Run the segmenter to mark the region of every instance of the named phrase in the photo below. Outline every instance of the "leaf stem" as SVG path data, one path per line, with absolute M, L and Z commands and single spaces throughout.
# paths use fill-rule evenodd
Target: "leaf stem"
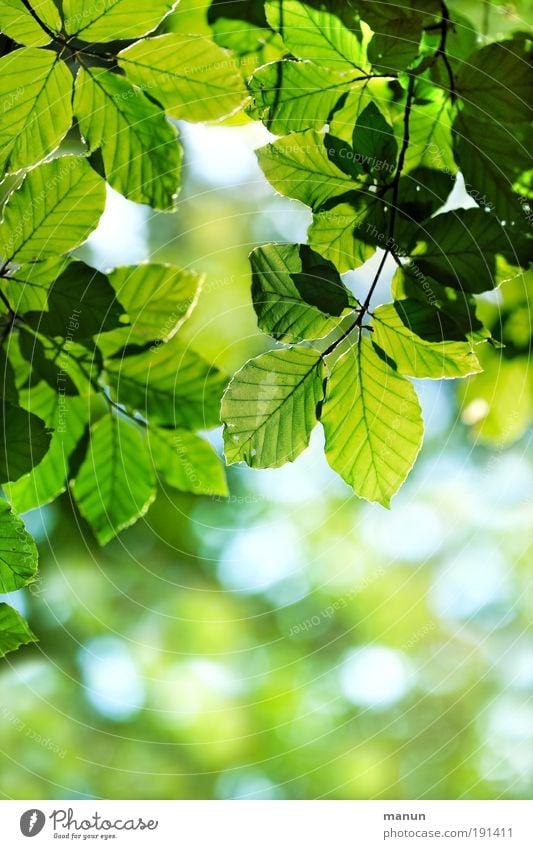
M 450 86 L 449 92 L 452 103 L 456 102 L 457 96 L 455 86 L 455 81 L 453 73 L 446 50 L 446 44 L 448 32 L 448 28 L 450 24 L 450 18 L 449 11 L 445 2 L 441 2 L 442 15 L 440 23 L 441 35 L 441 39 L 435 57 L 442 57 L 445 66 L 448 74 Z
M 400 181 L 410 140 L 410 133 L 409 124 L 413 101 L 416 76 L 411 74 L 409 80 L 404 117 L 404 126 L 402 144 L 392 185 L 393 193 L 389 223 L 388 238 L 388 245 L 384 251 L 380 262 L 365 299 L 359 309 L 357 317 L 342 335 L 332 343 L 321 355 L 323 359 L 333 352 L 344 339 L 356 328 L 361 329 L 365 317 L 369 312 L 369 308 L 372 297 L 377 286 L 389 255 L 393 255 L 392 246 L 394 242 L 394 234 L 398 205 Z
M 400 182 L 410 141 L 410 133 L 409 124 L 414 94 L 415 76 L 411 75 L 409 80 L 404 118 L 404 127 L 402 144 L 392 185 L 393 195 L 391 205 L 391 210 L 389 223 L 388 244 L 384 252 L 376 274 L 361 308 L 357 321 L 357 326 L 361 327 L 362 322 L 369 309 L 371 299 L 379 280 L 389 254 L 391 254 L 394 241 L 394 233 L 398 206 Z
M 131 413 L 125 408 L 120 404 L 116 402 L 110 397 L 106 391 L 102 389 L 102 394 L 104 398 L 110 407 L 118 410 L 121 414 L 125 416 L 133 422 L 145 428 L 145 429 L 149 429 L 149 423 L 143 419 L 137 417 Z

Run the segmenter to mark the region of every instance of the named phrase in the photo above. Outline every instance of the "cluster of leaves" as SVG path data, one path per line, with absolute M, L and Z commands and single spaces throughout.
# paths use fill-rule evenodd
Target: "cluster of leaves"
M 421 412 L 411 378 L 456 378 L 481 372 L 480 351 L 508 343 L 479 314 L 478 295 L 519 277 L 528 260 L 531 172 L 524 141 L 529 117 L 528 36 L 481 46 L 470 23 L 437 0 L 398 3 L 278 0 L 211 3 L 206 13 L 214 38 L 164 31 L 175 0 L 155 0 L 146 8 L 134 0 L 9 0 L 0 6 L 0 155 L 3 201 L 0 229 L 0 329 L 3 400 L 0 458 L 4 550 L 0 563 L 0 590 L 10 593 L 35 579 L 36 554 L 16 514 L 50 502 L 67 488 L 102 544 L 143 515 L 155 496 L 157 472 L 170 486 L 197 493 L 226 494 L 224 467 L 198 431 L 223 421 L 226 459 L 260 468 L 278 466 L 299 456 L 318 421 L 324 426 L 327 460 L 359 496 L 388 505 L 414 463 L 424 434 Z M 260 327 L 281 346 L 245 364 L 226 388 L 227 378 L 182 343 L 177 332 L 196 304 L 202 276 L 169 265 L 145 264 L 100 273 L 72 255 L 97 226 L 104 208 L 106 182 L 130 200 L 164 211 L 175 208 L 182 158 L 176 121 L 238 120 L 259 119 L 278 138 L 258 152 L 260 166 L 275 189 L 313 209 L 307 245 L 266 245 L 252 252 L 252 296 Z M 17 612 L 3 603 L 0 615 L 0 655 L 35 638 Z M 342 276 L 378 254 L 378 268 L 362 292 L 352 293 Z M 374 309 L 373 296 L 390 261 L 396 262 L 391 302 Z M 477 207 L 457 210 L 449 200 L 460 172 Z

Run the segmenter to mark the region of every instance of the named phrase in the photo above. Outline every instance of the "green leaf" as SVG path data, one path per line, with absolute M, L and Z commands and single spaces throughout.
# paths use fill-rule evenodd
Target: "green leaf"
M 48 452 L 38 465 L 28 474 L 23 476 L 13 483 L 4 485 L 4 491 L 10 503 L 17 512 L 22 513 L 51 502 L 66 489 L 69 458 L 82 437 L 89 414 L 88 399 L 68 396 L 42 382 L 35 387 L 27 391 L 22 399 L 25 408 L 39 416 L 53 431 Z
M 479 206 L 484 206 L 495 210 L 500 219 L 510 222 L 520 216 L 519 199 L 512 189 L 519 184 L 523 174 L 531 168 L 531 157 L 528 145 L 528 126 L 517 124 L 505 125 L 476 120 L 471 114 L 464 111 L 458 114 L 453 126 L 456 158 L 465 180 L 466 189 Z
M 476 312 L 477 303 L 474 296 L 463 291 L 444 286 L 432 278 L 423 275 L 415 264 L 410 267 L 404 266 L 399 267 L 393 279 L 391 288 L 393 296 L 396 300 L 414 299 L 441 310 L 444 316 L 441 320 L 447 326 L 450 318 L 453 322 L 459 339 L 475 343 L 487 340 L 491 335 L 477 317 Z
M 63 0 L 62 7 L 65 31 L 70 36 L 74 36 L 86 42 L 101 42 L 139 38 L 154 30 L 160 22 L 176 5 L 177 0 L 153 0 L 148 4 L 139 4 L 137 0 L 90 0 L 90 4 L 83 0 Z
M 185 430 L 148 429 L 147 434 L 148 446 L 152 461 L 159 473 L 170 486 L 182 491 L 205 495 L 217 495 L 226 496 L 228 491 L 223 464 L 209 443 L 195 434 Z
M 330 134 L 345 141 L 351 145 L 353 140 L 353 131 L 356 120 L 367 105 L 372 102 L 372 93 L 377 99 L 382 93 L 382 87 L 374 92 L 375 86 L 383 86 L 382 79 L 372 80 L 373 79 L 352 83 L 349 93 L 339 101 L 328 122 Z
M 82 341 L 107 330 L 111 330 L 119 325 L 124 310 L 115 297 L 115 293 L 106 276 L 81 262 L 71 262 L 50 287 L 48 294 L 47 311 L 31 312 L 25 315 L 24 322 L 37 331 L 48 336 L 76 339 Z
M 283 0 L 282 4 L 277 0 L 268 0 L 265 5 L 268 22 L 274 30 L 279 31 L 287 48 L 296 56 L 336 70 L 349 70 L 355 68 L 363 72 L 369 69 L 365 50 L 361 41 L 336 16 L 326 11 L 315 9 L 294 0 Z
M 441 171 L 420 167 L 413 170 L 401 178 L 399 182 L 399 196 L 395 229 L 395 241 L 400 245 L 402 254 L 409 252 L 419 238 L 423 238 L 424 222 L 444 205 L 454 187 L 454 178 L 449 172 Z M 393 188 L 385 196 L 385 200 L 392 202 Z
M 21 0 L 4 0 L 0 6 L 0 30 L 16 42 L 20 44 L 32 47 L 39 47 L 48 44 L 51 40 L 50 35 L 45 32 L 28 10 Z M 57 8 L 52 0 L 32 0 L 31 6 L 43 22 L 54 32 L 59 32 L 61 28 L 61 21 Z
M 498 43 L 492 43 L 473 53 L 464 64 L 456 80 L 456 92 L 464 100 L 468 110 L 477 120 L 511 123 L 531 120 L 531 53 L 522 37 Z
M 37 641 L 37 637 L 31 631 L 28 624 L 19 613 L 15 609 L 4 603 L 0 603 L 0 657 L 4 657 L 8 653 L 17 649 L 22 645 Z
M 314 209 L 319 208 L 327 201 L 354 189 L 356 185 L 350 177 L 339 170 L 328 158 L 326 146 L 327 137 L 312 130 L 301 133 L 292 134 L 262 148 L 257 151 L 259 163 L 266 177 L 276 190 L 282 194 L 297 199 Z
M 199 355 L 182 345 L 175 336 L 171 341 L 163 345 L 153 345 L 149 351 L 120 359 L 108 359 L 106 366 L 107 378 L 116 398 L 130 409 L 137 411 L 152 423 L 171 427 L 195 430 L 217 426 L 219 422 L 219 401 L 228 379 Z
M 368 50 L 368 57 L 374 69 L 390 74 L 410 67 L 419 53 L 422 30 L 420 22 L 413 18 L 407 17 L 401 17 L 394 21 L 394 26 L 387 30 L 376 32 L 371 40 Z
M 522 436 L 533 423 L 533 387 L 531 381 L 530 363 L 527 356 L 508 360 L 497 352 L 486 349 L 482 358 L 483 372 L 458 387 L 462 418 L 465 423 L 471 426 L 477 441 L 493 445 L 499 452 Z
M 27 473 L 42 460 L 49 448 L 51 436 L 43 421 L 35 415 L 8 402 L 3 401 L 0 437 L 0 482 L 15 481 L 23 475 Z
M 388 230 L 382 201 L 373 194 L 360 192 L 353 206 L 348 203 L 344 203 L 314 215 L 312 224 L 308 233 L 309 242 L 312 248 L 332 262 L 341 273 L 357 268 L 368 260 L 375 252 L 375 247 L 386 239 Z
M 449 101 L 442 92 L 439 97 L 427 104 L 413 106 L 410 117 L 409 126 L 410 139 L 405 158 L 403 173 L 406 174 L 416 168 L 425 167 L 430 169 L 446 171 L 454 175 L 458 169 L 454 159 L 451 130 L 453 114 Z M 402 133 L 403 117 L 403 110 L 398 115 L 394 122 L 397 132 Z
M 460 335 L 454 323 L 431 305 L 408 299 L 378 307 L 373 313 L 373 341 L 393 359 L 400 374 L 418 378 L 430 378 L 434 379 L 463 377 L 482 371 L 481 366 L 469 343 L 464 341 L 457 341 Z
M 164 264 L 148 263 L 135 266 L 126 266 L 115 269 L 109 276 L 110 281 L 128 316 L 131 326 L 127 330 L 127 344 L 142 343 L 154 340 L 168 342 L 187 319 L 197 302 L 202 282 L 202 276 L 195 272 Z
M 381 0 L 380 4 L 372 0 L 357 0 L 356 5 L 361 18 L 368 23 L 375 32 L 389 30 L 393 33 L 398 20 L 405 18 L 418 21 L 420 26 L 430 24 L 432 19 L 441 17 L 441 5 L 439 0 L 403 0 L 401 5 L 395 0 Z
M 404 69 L 410 66 L 418 53 L 423 27 L 432 24 L 441 14 L 441 6 L 438 0 L 413 0 L 405 0 L 400 4 L 396 2 L 383 2 L 377 3 L 372 0 L 358 0 L 356 5 L 361 17 L 374 30 L 374 35 L 370 43 L 368 53 L 371 61 L 375 68 L 390 72 Z
M 0 163 L 7 172 L 14 172 L 40 161 L 57 147 L 68 131 L 72 122 L 72 76 L 66 65 L 59 61 L 55 53 L 34 48 L 22 48 L 0 58 L 0 112 L 3 116 L 0 128 Z
M 326 401 L 321 415 L 326 437 L 326 456 L 330 465 L 354 490 L 358 496 L 389 507 L 391 499 L 405 480 L 417 457 L 423 439 L 423 425 L 420 407 L 413 385 L 398 373 L 382 358 L 369 339 L 361 338 L 355 346 L 340 357 L 333 367 L 326 389 Z
M 30 366 L 29 387 L 34 386 L 42 379 L 53 389 L 63 394 L 74 395 L 88 392 L 91 388 L 96 388 L 96 381 L 102 368 L 102 359 L 99 352 L 90 340 L 86 343 L 89 347 L 73 341 L 74 324 L 65 329 L 67 334 L 64 338 L 56 337 L 47 337 L 34 331 L 20 330 L 19 335 L 19 346 L 21 355 Z
M 14 514 L 9 506 L 4 500 L 0 499 L 0 593 L 6 593 L 13 592 L 29 584 L 34 580 L 37 570 L 38 557 L 36 545 L 19 517 Z
M 374 103 L 370 103 L 359 116 L 356 122 L 353 135 L 353 150 L 358 154 L 357 161 L 361 163 L 364 170 L 377 175 L 385 169 L 389 174 L 394 171 L 398 154 L 398 146 L 392 128 L 385 119 L 381 112 Z
M 164 113 L 138 89 L 132 86 L 126 79 L 101 68 L 81 68 L 76 79 L 74 106 L 74 112 L 79 122 L 81 132 L 87 142 L 90 152 L 101 149 L 107 181 L 119 192 L 132 201 L 151 205 L 155 209 L 168 210 L 173 208 L 178 189 L 181 163 L 181 151 L 175 128 L 167 121 Z
M 0 226 L 0 253 L 5 261 L 20 263 L 43 259 L 69 251 L 83 243 L 97 225 L 105 205 L 105 185 L 82 157 L 74 156 L 65 156 L 39 166 L 28 173 L 19 189 L 11 195 L 4 208 L 4 218 Z
M 69 264 L 69 260 L 64 257 L 52 257 L 44 261 L 20 265 L 5 278 L 0 278 L 0 288 L 8 300 L 13 310 L 19 315 L 36 310 L 45 310 L 48 302 L 48 295 L 51 286 Z
M 307 246 L 270 244 L 255 249 L 250 256 L 252 271 L 252 297 L 260 328 L 277 340 L 289 342 L 323 338 L 338 326 L 342 315 L 350 304 L 349 294 L 332 264 L 311 251 Z
M 158 100 L 172 117 L 185 119 L 189 121 L 208 121 L 226 116 L 240 108 L 246 99 L 244 83 L 233 58 L 225 51 L 207 39 L 199 36 L 186 37 L 175 34 L 167 34 L 135 43 L 118 54 L 119 65 L 130 81 Z
M 123 529 L 129 526 L 146 513 L 156 494 L 154 475 L 146 445 L 137 427 L 117 416 L 109 414 L 100 419 L 92 428 L 90 441 L 86 456 L 72 486 L 73 496 L 81 514 L 91 526 L 100 544 L 106 544 Z
M 317 411 L 323 398 L 321 354 L 310 348 L 293 347 L 269 352 L 247 362 L 234 376 L 222 400 L 221 417 L 225 425 L 224 432 L 225 457 L 229 465 L 242 460 L 254 468 L 274 468 L 293 461 L 308 446 L 311 432 L 317 421 Z
M 350 78 L 307 61 L 284 60 L 279 62 L 268 64 L 256 71 L 249 81 L 249 87 L 254 99 L 254 107 L 249 110 L 252 116 L 260 119 L 270 131 L 276 134 L 299 132 L 312 128 L 319 130 L 327 123 L 328 117 L 344 93 L 350 90 Z
M 206 26 L 210 26 L 209 32 L 220 46 L 230 49 L 234 54 L 243 59 L 243 70 L 251 60 L 258 65 L 279 57 L 283 48 L 281 39 L 267 24 L 263 3 L 258 3 L 254 0 L 212 0 L 208 7 Z M 197 24 L 194 32 L 201 32 Z
M 329 159 L 338 169 L 352 178 L 357 181 L 365 172 L 362 165 L 359 161 L 359 155 L 355 153 L 351 145 L 344 140 L 327 133 L 325 139 L 326 150 Z
M 497 284 L 495 255 L 510 249 L 509 237 L 496 218 L 480 209 L 461 209 L 439 215 L 429 220 L 425 226 L 422 234 L 423 240 L 412 253 L 412 258 L 423 273 L 436 278 L 441 284 L 472 293 L 479 293 L 492 289 Z

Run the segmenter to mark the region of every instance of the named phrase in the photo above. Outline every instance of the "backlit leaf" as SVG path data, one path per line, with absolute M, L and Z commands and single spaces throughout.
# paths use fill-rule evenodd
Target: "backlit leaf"
M 321 415 L 326 437 L 326 456 L 330 465 L 354 490 L 357 495 L 370 501 L 376 501 L 387 507 L 407 476 L 415 461 L 422 443 L 423 425 L 419 403 L 413 386 L 407 379 L 399 375 L 379 354 L 369 339 L 363 337 L 354 347 L 341 356 L 334 366 L 326 388 L 326 401 Z
M 225 425 L 224 432 L 225 457 L 229 464 L 242 461 L 255 468 L 274 468 L 293 461 L 308 445 L 311 432 L 317 421 L 317 409 L 323 400 L 322 371 L 322 361 L 319 353 L 313 349 L 294 347 L 269 352 L 247 362 L 234 376 L 222 400 L 221 417 Z

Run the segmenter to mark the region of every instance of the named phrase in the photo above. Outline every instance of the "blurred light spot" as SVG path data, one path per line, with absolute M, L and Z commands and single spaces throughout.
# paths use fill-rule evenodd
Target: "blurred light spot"
M 511 524 L 523 522 L 527 534 L 527 527 L 531 520 L 529 515 L 521 517 L 519 511 L 504 511 L 494 510 L 494 504 L 525 505 L 533 491 L 533 469 L 526 457 L 521 455 L 518 450 L 514 452 L 495 451 L 489 459 L 483 471 L 477 471 L 482 480 L 476 482 L 482 491 L 484 499 L 484 511 L 480 517 L 484 523 L 493 527 L 497 526 L 508 530 Z M 526 537 L 522 536 L 521 541 L 523 546 Z
M 97 711 L 108 718 L 118 721 L 127 720 L 135 716 L 142 708 L 145 698 L 143 682 L 131 653 L 122 640 L 111 636 L 92 638 L 78 653 L 78 658 L 86 691 L 86 698 Z
M 514 615 L 508 607 L 513 591 L 510 573 L 505 560 L 495 546 L 471 544 L 462 549 L 452 558 L 446 561 L 439 570 L 430 589 L 429 597 L 431 605 L 439 617 L 450 621 L 475 617 L 494 627 L 503 625 Z
M 268 499 L 275 503 L 300 505 L 313 502 L 313 516 L 318 521 L 319 516 L 324 514 L 322 508 L 326 506 L 323 498 L 326 488 L 331 495 L 331 488 L 336 489 L 341 496 L 346 494 L 346 486 L 326 462 L 324 455 L 324 436 L 321 428 L 315 428 L 311 436 L 310 445 L 296 460 L 277 469 L 249 470 L 244 467 L 238 470 L 250 480 L 250 489 L 262 491 Z
M 281 521 L 268 526 L 258 525 L 237 533 L 231 541 L 224 549 L 218 567 L 220 579 L 229 589 L 249 593 L 260 593 L 289 577 L 293 576 L 301 571 L 304 565 L 300 541 L 296 529 L 288 522 Z
M 229 773 L 223 773 L 217 781 L 216 790 L 217 799 L 258 799 L 267 800 L 280 798 L 280 795 L 275 785 L 262 773 L 256 770 L 250 770 L 239 774 Z
M 151 212 L 149 207 L 129 201 L 107 185 L 106 206 L 98 226 L 83 246 L 75 254 L 86 260 L 99 269 L 105 271 L 116 266 L 137 263 L 147 259 L 149 254 L 146 225 Z
M 216 713 L 226 704 L 243 691 L 243 684 L 232 669 L 226 665 L 208 660 L 196 658 L 172 665 L 167 676 L 155 686 L 155 699 L 164 716 L 170 723 L 187 727 L 198 721 L 209 724 L 208 718 L 210 713 Z
M 58 516 L 58 512 L 55 505 L 48 505 L 26 512 L 22 516 L 26 528 L 37 543 L 39 543 L 49 538 L 55 527 Z
M 533 773 L 533 760 L 531 756 L 533 749 L 533 705 L 517 698 L 516 696 L 502 695 L 494 702 L 489 711 L 487 725 L 484 736 L 487 741 L 487 748 L 483 757 L 481 768 L 489 780 L 495 781 L 507 786 L 512 785 L 515 794 L 522 788 L 530 789 Z
M 410 689 L 412 678 L 411 665 L 403 653 L 384 646 L 370 645 L 349 652 L 340 669 L 340 687 L 346 698 L 357 705 L 374 709 L 386 708 L 403 698 Z
M 487 401 L 482 398 L 477 398 L 470 402 L 461 412 L 461 417 L 463 422 L 468 425 L 473 425 L 484 419 L 490 411 L 490 407 Z
M 514 636 L 511 643 L 507 637 L 499 652 L 489 651 L 489 657 L 498 670 L 500 679 L 507 686 L 518 691 L 533 693 L 533 637 L 523 635 L 518 642 Z

